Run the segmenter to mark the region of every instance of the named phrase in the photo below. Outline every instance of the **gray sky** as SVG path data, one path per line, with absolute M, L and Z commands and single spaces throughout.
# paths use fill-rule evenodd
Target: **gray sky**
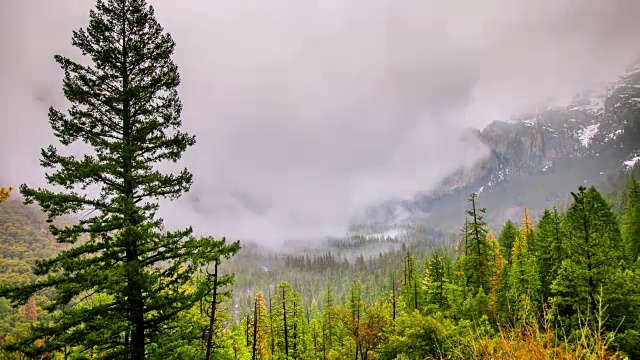
M 162 209 L 168 225 L 194 224 L 199 232 L 272 242 L 285 238 L 344 233 L 347 219 L 362 205 L 429 189 L 451 170 L 478 160 L 487 150 L 461 133 L 468 126 L 478 127 L 550 98 L 568 96 L 594 82 L 614 79 L 624 66 L 639 56 L 640 0 L 322 0 L 151 0 L 161 24 L 173 35 L 178 45 L 175 57 L 183 79 L 180 91 L 184 106 L 184 127 L 197 135 L 198 144 L 187 153 L 184 162 L 196 176 L 191 194 Z M 44 172 L 38 167 L 39 149 L 54 141 L 45 116 L 48 105 L 64 106 L 60 91 L 62 73 L 52 59 L 54 52 L 77 57 L 77 52 L 70 47 L 71 31 L 86 25 L 92 0 L 3 0 L 0 6 L 0 150 L 3 154 L 0 178 L 4 183 L 42 185 Z

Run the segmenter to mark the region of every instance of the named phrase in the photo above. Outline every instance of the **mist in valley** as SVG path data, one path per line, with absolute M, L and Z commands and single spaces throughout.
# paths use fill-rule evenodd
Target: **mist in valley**
M 403 199 L 434 188 L 444 177 L 460 167 L 470 166 L 488 155 L 488 149 L 467 131 L 556 99 L 568 99 L 577 91 L 613 78 L 640 54 L 636 37 L 640 30 L 636 15 L 640 10 L 640 2 L 632 0 L 573 1 L 569 0 L 457 1 L 330 0 L 321 2 L 294 0 L 273 1 L 237 0 L 152 0 L 160 22 L 178 43 L 175 58 L 182 77 L 180 92 L 184 105 L 184 128 L 197 136 L 197 142 L 179 165 L 188 167 L 196 179 L 190 192 L 176 202 L 163 204 L 161 214 L 169 227 L 193 225 L 197 233 L 258 242 L 263 246 L 276 247 L 286 241 L 311 241 L 328 236 L 345 236 L 350 221 L 367 206 L 392 199 Z M 92 1 L 68 0 L 8 0 L 1 5 L 0 108 L 1 184 L 6 185 L 45 185 L 38 158 L 40 149 L 55 141 L 46 117 L 49 105 L 63 110 L 67 105 L 61 93 L 62 72 L 52 58 L 57 52 L 80 60 L 80 55 L 70 44 L 71 31 L 85 26 Z

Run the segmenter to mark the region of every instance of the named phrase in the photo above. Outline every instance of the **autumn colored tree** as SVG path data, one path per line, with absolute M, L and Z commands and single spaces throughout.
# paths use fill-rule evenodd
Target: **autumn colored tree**
M 529 213 L 528 206 L 525 205 L 524 210 L 523 218 L 521 220 L 522 222 L 520 230 L 520 236 L 526 239 L 527 244 L 529 252 L 535 253 L 535 240 L 533 239 L 534 235 L 534 226 L 531 218 Z
M 364 306 L 364 311 L 363 318 L 360 322 L 359 334 L 361 346 L 361 360 L 369 360 L 371 353 L 381 353 L 383 344 L 387 343 L 392 332 L 393 322 L 390 316 L 390 309 L 389 304 L 382 301 L 378 301 L 368 306 Z
M 12 187 L 8 187 L 6 188 L 0 187 L 0 203 L 7 200 L 9 197 L 12 190 Z
M 37 308 L 36 304 L 35 299 L 34 297 L 31 297 L 22 308 L 22 311 L 27 321 L 30 321 L 37 320 L 38 315 L 37 312 Z
M 251 332 L 252 342 L 252 359 L 256 360 L 257 359 L 262 360 L 270 358 L 270 341 L 269 337 L 270 331 L 270 327 L 268 319 L 268 315 L 263 292 L 259 290 L 255 298 L 253 317 L 253 323 Z

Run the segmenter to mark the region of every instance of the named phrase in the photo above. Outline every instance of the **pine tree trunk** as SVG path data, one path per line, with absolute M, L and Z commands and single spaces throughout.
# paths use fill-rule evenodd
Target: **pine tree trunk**
M 285 350 L 285 354 L 288 359 L 289 354 L 288 349 L 289 351 L 288 337 L 288 333 L 286 307 L 286 303 L 285 290 L 283 287 L 282 294 L 282 300 L 283 312 L 284 332 Z
M 254 313 L 253 334 L 252 355 L 252 360 L 256 360 L 256 355 L 257 335 L 257 329 L 259 314 L 259 310 L 257 300 L 255 302 L 254 309 Z
M 297 355 L 297 316 L 296 303 L 294 299 L 293 306 L 293 354 L 294 360 L 296 359 Z
M 211 306 L 207 336 L 206 356 L 206 360 L 210 360 L 212 355 L 213 339 L 213 335 L 215 323 L 215 319 L 217 303 L 218 274 L 218 263 L 216 260 L 214 263 L 213 286 L 213 290 Z
M 585 234 L 585 246 L 587 259 L 589 290 L 589 294 L 591 309 L 591 311 L 595 312 L 597 306 L 595 298 L 595 286 L 592 272 L 593 268 L 590 242 L 589 233 L 590 230 L 588 225 L 587 216 L 587 211 L 584 204 L 584 197 L 582 200 L 582 209 L 583 223 Z
M 326 360 L 327 360 L 327 348 L 325 331 L 326 329 L 326 325 L 324 321 L 323 320 L 322 328 L 322 332 L 323 340 L 322 338 L 323 346 L 323 359 Z
M 416 282 L 414 278 L 414 308 L 417 309 L 418 309 L 418 305 L 417 288 L 417 280 Z
M 250 319 L 250 314 L 247 314 L 245 322 L 245 333 L 246 343 L 246 347 L 249 347 L 250 345 L 249 335 Z
M 483 269 L 481 257 L 480 239 L 479 234 L 479 226 L 478 226 L 476 209 L 475 200 L 476 194 L 472 194 L 472 202 L 474 221 L 475 238 L 477 247 L 478 265 L 478 276 L 480 281 L 480 285 L 483 289 L 485 288 L 484 283 Z
M 121 153 L 125 202 L 125 221 L 128 226 L 134 227 L 139 225 L 134 213 L 134 185 L 132 181 L 132 156 L 130 149 L 132 140 L 131 135 L 133 126 L 131 116 L 129 88 L 128 54 L 127 29 L 127 17 L 126 2 L 122 1 L 122 30 L 122 68 L 121 73 L 122 79 L 123 105 L 122 112 L 124 148 Z M 126 260 L 128 267 L 127 276 L 129 311 L 129 320 L 133 328 L 131 335 L 130 353 L 132 358 L 138 360 L 145 360 L 145 337 L 144 302 L 142 294 L 141 277 L 142 270 L 139 266 L 139 261 L 137 252 L 138 248 L 137 239 L 133 235 L 129 234 L 126 240 Z
M 273 355 L 275 352 L 275 341 L 273 328 L 272 305 L 272 299 L 270 291 L 270 289 L 268 293 L 269 299 L 269 319 L 270 323 L 271 347 L 271 354 Z
M 440 308 L 442 311 L 443 307 L 443 280 L 444 270 L 442 267 L 441 271 L 442 270 L 440 277 L 440 287 L 439 296 Z M 444 267 L 444 264 L 443 265 Z
M 393 321 L 395 321 L 396 317 L 396 292 L 395 281 L 395 277 L 392 272 L 392 307 L 393 311 L 392 316 Z

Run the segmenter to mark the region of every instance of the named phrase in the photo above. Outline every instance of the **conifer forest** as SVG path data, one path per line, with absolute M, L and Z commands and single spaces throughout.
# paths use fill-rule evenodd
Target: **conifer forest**
M 491 211 L 518 197 L 505 194 L 500 201 L 485 201 L 483 190 L 466 192 L 454 204 L 456 225 L 428 226 L 416 221 L 404 236 L 353 234 L 296 250 L 272 249 L 256 241 L 201 235 L 189 227 L 177 229 L 165 225 L 159 214 L 161 202 L 180 199 L 197 179 L 181 162 L 186 150 L 199 148 L 195 137 L 182 125 L 181 78 L 173 56 L 177 45 L 146 0 L 97 0 L 88 17 L 87 26 L 71 34 L 78 56 L 54 55 L 63 74 L 62 89 L 69 108 L 48 108 L 49 129 L 57 145 L 42 144 L 39 159 L 47 187 L 5 183 L 0 190 L 0 360 L 37 359 L 288 360 L 559 359 L 640 359 L 640 160 L 593 184 L 576 177 L 570 191 L 562 190 L 542 206 L 525 204 L 505 219 Z M 625 108 L 627 112 L 610 115 L 627 118 L 625 134 L 639 149 L 640 108 Z M 66 150 L 77 143 L 88 149 L 81 157 Z M 518 192 L 538 197 L 536 187 L 520 187 Z

